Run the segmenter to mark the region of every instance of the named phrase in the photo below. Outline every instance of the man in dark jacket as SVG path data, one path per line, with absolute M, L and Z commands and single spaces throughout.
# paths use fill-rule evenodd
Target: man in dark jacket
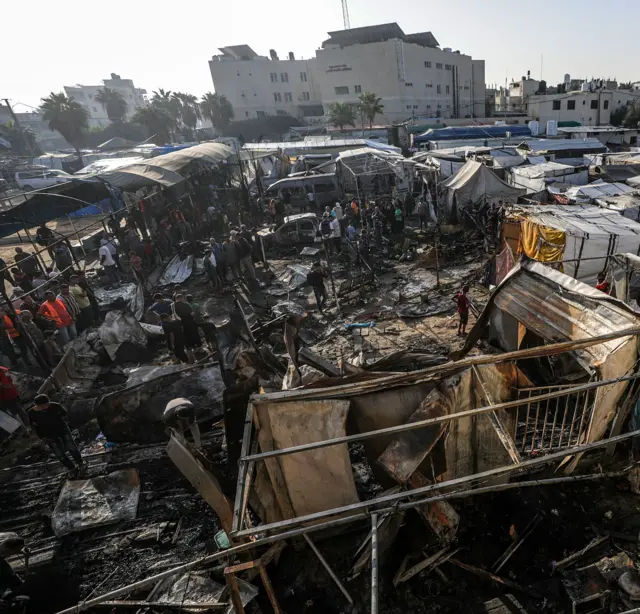
M 51 401 L 47 395 L 41 394 L 35 397 L 34 406 L 29 412 L 30 422 L 38 437 L 46 443 L 61 463 L 71 471 L 77 470 L 74 464 L 67 455 L 68 452 L 79 469 L 83 468 L 84 464 L 81 455 L 74 442 L 68 426 L 64 419 L 68 413 L 61 404 Z
M 315 262 L 307 276 L 307 282 L 313 289 L 318 309 L 322 314 L 323 310 L 323 307 L 327 299 L 327 293 L 324 281 L 327 277 L 327 274 L 322 266 L 320 262 Z

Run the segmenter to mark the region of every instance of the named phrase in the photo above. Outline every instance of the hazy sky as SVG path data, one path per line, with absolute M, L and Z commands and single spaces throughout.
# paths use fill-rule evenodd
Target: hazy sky
M 62 85 L 99 84 L 114 71 L 150 92 L 158 88 L 183 91 L 198 95 L 213 89 L 207 62 L 220 46 L 248 43 L 261 56 L 274 47 L 282 59 L 291 50 L 299 57 L 312 57 L 328 31 L 342 29 L 341 0 L 317 0 L 313 2 L 275 2 L 264 0 L 209 1 L 199 0 L 109 0 L 97 3 L 77 0 L 30 0 L 26 3 L 6 2 L 2 4 L 2 55 L 0 61 L 0 98 L 35 106 L 49 92 L 62 90 Z M 637 45 L 640 22 L 640 3 L 632 0 L 539 0 L 533 3 L 508 2 L 504 0 L 429 2 L 422 0 L 348 0 L 352 27 L 397 21 L 406 33 L 431 30 L 442 47 L 451 47 L 486 61 L 486 83 L 504 84 L 505 76 L 517 78 L 530 70 L 533 78 L 539 78 L 543 54 L 543 77 L 553 85 L 568 72 L 574 77 L 616 77 L 620 80 L 640 80 Z

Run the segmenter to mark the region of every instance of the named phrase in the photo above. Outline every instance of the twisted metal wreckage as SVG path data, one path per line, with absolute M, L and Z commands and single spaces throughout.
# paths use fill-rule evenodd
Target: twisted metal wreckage
M 227 570 L 227 584 L 235 612 L 244 612 L 234 581 L 237 570 L 257 568 L 276 612 L 280 610 L 263 567 L 275 554 L 275 545 L 258 557 L 262 547 L 302 535 L 350 604 L 352 598 L 311 539 L 310 534 L 364 521 L 372 526 L 351 575 L 371 569 L 371 612 L 378 612 L 378 558 L 382 547 L 395 537 L 405 510 L 414 509 L 445 546 L 452 542 L 460 520 L 450 501 L 490 492 L 592 480 L 623 474 L 625 470 L 573 475 L 582 456 L 594 451 L 603 452 L 603 465 L 611 462 L 617 444 L 640 435 L 640 431 L 622 432 L 640 393 L 638 359 L 639 316 L 629 306 L 540 263 L 523 261 L 512 270 L 494 292 L 460 352 L 448 363 L 408 373 L 374 373 L 349 367 L 350 375 L 324 378 L 299 389 L 250 396 L 246 411 L 235 502 L 233 507 L 211 479 L 204 487 L 202 477 L 189 478 L 215 509 L 226 527 L 232 547 L 84 602 L 59 614 L 82 611 L 194 568 L 252 550 L 253 563 Z M 359 500 L 348 445 L 361 441 L 376 479 L 387 490 L 371 500 Z M 482 336 L 503 353 L 467 355 Z M 525 475 L 551 464 L 561 476 L 526 479 Z M 262 524 L 247 512 L 251 508 Z

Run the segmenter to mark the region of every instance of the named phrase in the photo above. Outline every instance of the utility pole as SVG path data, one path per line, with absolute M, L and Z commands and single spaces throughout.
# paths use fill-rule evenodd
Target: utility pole
M 8 99 L 4 99 L 6 105 L 13 120 L 13 121 L 21 134 L 23 133 L 22 127 Z M 24 139 L 24 143 L 32 156 L 35 155 L 31 146 L 30 142 Z

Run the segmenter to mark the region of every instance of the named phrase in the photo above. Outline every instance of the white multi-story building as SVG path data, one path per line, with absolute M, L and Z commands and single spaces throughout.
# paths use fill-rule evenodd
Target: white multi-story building
M 103 85 L 86 85 L 64 86 L 65 93 L 83 106 L 89 114 L 89 127 L 105 127 L 111 123 L 103 106 L 94 99 L 98 91 L 107 87 L 120 93 L 127 104 L 127 110 L 125 119 L 129 120 L 138 108 L 146 105 L 146 90 L 135 87 L 131 79 L 123 79 L 115 73 L 111 73 L 111 78 L 102 80 Z
M 483 116 L 485 112 L 485 73 L 484 62 L 448 48 L 440 49 L 434 36 L 429 32 L 406 35 L 396 23 L 332 32 L 316 53 L 316 57 L 308 60 L 295 60 L 291 52 L 288 59 L 280 60 L 273 49 L 269 57 L 259 56 L 247 45 L 220 48 L 222 54 L 214 56 L 209 63 L 215 91 L 226 96 L 234 108 L 236 121 L 262 115 L 289 115 L 308 118 L 320 115 L 336 102 L 356 104 L 360 95 L 366 92 L 376 93 L 384 107 L 384 114 L 376 118 L 376 123 L 390 123 L 407 119 L 413 116 L 451 118 Z
M 322 116 L 321 98 L 313 79 L 313 60 L 296 60 L 293 53 L 289 53 L 287 59 L 280 60 L 275 51 L 271 50 L 270 57 L 257 55 L 247 44 L 220 48 L 221 54 L 213 56 L 209 63 L 211 73 L 216 93 L 224 94 L 233 107 L 236 121 L 268 115 L 290 115 L 296 117 Z

